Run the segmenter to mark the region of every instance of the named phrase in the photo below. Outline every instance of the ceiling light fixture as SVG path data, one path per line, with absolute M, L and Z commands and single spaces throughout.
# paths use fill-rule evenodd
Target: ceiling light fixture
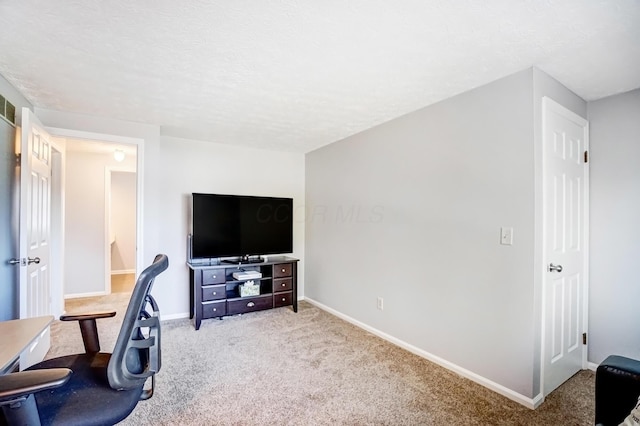
M 114 158 L 117 162 L 121 162 L 124 160 L 125 156 L 125 154 L 123 150 L 121 149 L 116 149 L 114 152 Z

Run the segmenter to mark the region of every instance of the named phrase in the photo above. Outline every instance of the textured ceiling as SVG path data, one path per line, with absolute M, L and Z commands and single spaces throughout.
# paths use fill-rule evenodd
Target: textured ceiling
M 37 107 L 96 115 L 158 125 L 164 135 L 281 150 L 305 152 L 530 66 L 539 67 L 588 101 L 640 87 L 640 1 L 636 0 L 433 0 L 429 1 L 381 0 L 176 1 L 172 0 L 0 0 L 0 72 Z

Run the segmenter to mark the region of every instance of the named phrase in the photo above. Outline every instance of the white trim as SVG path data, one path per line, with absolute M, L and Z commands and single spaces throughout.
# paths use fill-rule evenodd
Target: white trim
M 475 373 L 403 341 L 341 313 L 321 303 L 307 297 L 304 300 L 323 310 L 332 314 L 389 342 L 419 356 L 437 364 L 462 376 L 475 382 L 528 408 L 533 409 L 537 408 L 544 400 L 543 396 L 540 394 L 533 398 L 527 397 Z
M 543 112 L 546 107 L 551 111 L 555 112 L 574 122 L 577 126 L 584 127 L 589 123 L 586 119 L 565 107 L 551 98 L 547 96 L 543 96 L 542 99 Z
M 541 124 L 539 149 L 540 157 L 540 168 L 535 170 L 541 174 L 536 179 L 536 183 L 540 182 L 539 199 L 536 192 L 536 199 L 540 200 L 540 210 L 535 212 L 541 215 L 541 245 L 536 254 L 540 253 L 540 258 L 536 270 L 540 272 L 538 277 L 541 290 L 540 375 L 540 393 L 544 395 L 545 363 L 546 315 L 546 288 L 545 284 L 547 259 L 546 246 L 546 232 L 547 228 L 546 215 L 544 178 L 546 171 L 546 165 L 544 161 L 544 149 L 546 122 L 546 111 L 552 111 L 562 116 L 583 128 L 584 149 L 589 152 L 589 122 L 585 119 L 547 96 L 543 96 L 541 104 Z M 584 245 L 583 256 L 583 293 L 582 297 L 583 323 L 583 333 L 588 333 L 588 324 L 589 260 L 589 162 L 584 165 L 584 181 L 583 204 L 584 213 L 583 236 Z M 588 344 L 582 346 L 582 369 L 590 368 L 588 361 Z
M 161 321 L 165 321 L 178 319 L 189 318 L 190 314 L 187 312 L 183 313 L 182 313 L 167 315 L 162 315 L 161 317 Z
M 65 141 L 52 136 L 51 139 L 51 145 L 52 149 L 51 153 L 52 175 L 51 180 L 52 184 L 51 189 L 51 230 L 51 293 L 52 315 L 57 318 L 64 313 L 64 273 L 65 255 L 64 251 L 65 241 L 65 212 L 66 158 Z
M 535 252 L 534 256 L 541 256 L 536 260 L 540 263 L 534 263 L 534 278 L 540 289 L 540 352 L 539 367 L 540 365 L 539 388 L 539 393 L 544 395 L 545 371 L 546 329 L 546 292 L 545 288 L 546 270 L 546 238 L 545 234 L 546 228 L 545 193 L 544 187 L 545 181 L 544 176 L 545 172 L 544 149 L 544 143 L 546 123 L 544 101 L 544 96 L 540 106 L 540 117 L 539 142 L 536 147 L 536 153 L 539 153 L 539 168 L 536 169 L 537 174 L 534 179 L 537 187 L 535 197 L 538 202 L 534 208 L 535 214 L 540 216 L 536 220 L 536 226 L 539 222 L 540 227 L 536 233 L 536 242 L 539 238 L 540 245 Z
M 597 367 L 598 369 L 599 364 L 591 362 L 588 362 L 587 364 L 587 368 L 592 371 L 596 371 Z
M 110 274 L 111 270 L 111 217 L 110 219 L 111 211 L 111 170 L 109 166 L 105 166 L 104 175 L 104 222 L 103 226 L 104 236 L 104 288 L 105 294 L 111 294 L 111 278 Z
M 131 274 L 135 274 L 135 269 L 130 269 L 126 270 L 112 270 L 110 273 L 110 275 L 118 275 Z
M 584 171 L 584 181 L 585 189 L 583 194 L 584 200 L 584 232 L 583 237 L 584 241 L 583 264 L 584 283 L 583 296 L 583 333 L 586 333 L 588 338 L 589 298 L 590 277 L 589 273 L 590 269 L 590 202 L 590 163 L 589 122 L 584 119 L 584 150 L 588 152 L 588 156 Z M 582 361 L 583 363 L 583 369 L 589 368 L 588 352 L 589 338 L 583 347 Z
M 96 141 L 116 143 L 117 144 L 123 144 L 136 145 L 139 143 L 144 141 L 143 139 L 123 136 L 76 130 L 70 129 L 51 127 L 45 127 L 52 134 L 59 136 L 77 139 L 84 139 Z
M 71 299 L 93 297 L 104 296 L 109 294 L 103 291 L 98 291 L 100 292 L 77 293 L 76 293 L 64 295 L 64 300 Z

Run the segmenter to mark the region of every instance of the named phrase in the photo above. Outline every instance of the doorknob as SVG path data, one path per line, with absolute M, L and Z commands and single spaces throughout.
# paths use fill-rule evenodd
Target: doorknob
M 22 261 L 18 258 L 13 258 L 9 260 L 8 259 L 8 264 L 13 265 L 20 264 L 21 262 Z
M 559 273 L 562 272 L 563 268 L 562 265 L 555 265 L 551 263 L 548 268 L 549 272 L 554 272 L 554 271 Z
M 28 264 L 33 264 L 31 263 L 39 264 L 40 262 L 40 258 L 38 257 L 34 257 L 36 258 L 28 258 Z

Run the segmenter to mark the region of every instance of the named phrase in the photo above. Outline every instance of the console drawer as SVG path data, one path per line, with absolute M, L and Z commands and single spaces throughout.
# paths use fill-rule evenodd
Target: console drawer
M 273 277 L 276 278 L 288 277 L 292 276 L 292 264 L 290 263 L 284 263 L 282 264 L 277 264 L 273 265 Z
M 202 301 L 218 300 L 226 298 L 226 287 L 223 283 L 223 285 L 217 285 L 205 286 L 201 287 L 202 291 Z
M 210 318 L 222 316 L 226 315 L 226 303 L 224 300 L 217 302 L 210 302 L 202 303 L 203 318 Z
M 292 305 L 293 298 L 292 293 L 290 290 L 289 292 L 279 293 L 275 293 L 273 296 L 274 303 L 274 307 L 278 307 Z
M 286 278 L 284 279 L 277 279 L 273 280 L 273 292 L 287 291 L 291 291 L 292 289 L 292 279 L 290 278 Z
M 237 314 L 256 311 L 265 309 L 269 309 L 273 307 L 273 299 L 271 294 L 268 295 L 241 299 L 231 300 L 227 300 L 227 311 L 229 315 Z
M 220 284 L 226 282 L 225 275 L 225 269 L 211 269 L 207 270 L 202 270 L 202 285 L 215 284 Z

